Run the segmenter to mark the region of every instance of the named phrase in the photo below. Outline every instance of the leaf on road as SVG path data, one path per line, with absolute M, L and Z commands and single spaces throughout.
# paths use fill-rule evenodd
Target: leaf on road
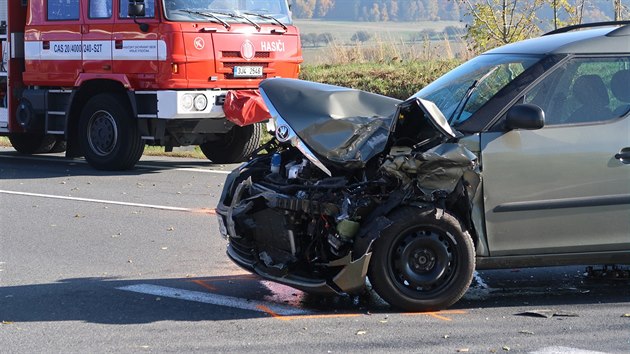
M 534 332 L 526 330 L 521 330 L 517 333 L 523 334 L 534 335 Z
M 630 313 L 625 313 L 627 314 L 624 314 L 620 317 L 623 317 L 630 318 Z
M 14 323 L 11 321 L 2 321 L 3 326 L 4 325 L 9 325 Z
M 170 226 L 167 228 L 167 231 L 174 231 L 174 227 Z
M 356 335 L 365 335 L 367 332 L 364 330 L 360 330 L 356 332 Z
M 508 346 L 504 346 L 501 348 L 505 351 L 510 351 L 511 348 Z
M 456 350 L 458 351 L 456 352 L 468 352 L 471 350 L 468 348 L 461 348 Z

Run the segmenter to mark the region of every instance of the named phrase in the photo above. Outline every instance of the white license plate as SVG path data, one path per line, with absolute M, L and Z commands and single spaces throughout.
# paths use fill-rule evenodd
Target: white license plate
M 261 66 L 235 66 L 234 69 L 234 77 L 262 77 L 263 75 L 263 67 Z
M 226 227 L 222 216 L 218 215 L 218 221 L 220 234 L 225 238 L 227 238 L 228 234 L 227 229 Z

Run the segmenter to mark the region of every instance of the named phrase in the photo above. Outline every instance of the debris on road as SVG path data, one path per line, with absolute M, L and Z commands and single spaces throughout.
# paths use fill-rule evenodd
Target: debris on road
M 552 310 L 548 309 L 543 309 L 539 310 L 532 310 L 515 314 L 520 316 L 539 317 L 543 318 L 560 317 L 579 317 L 578 314 L 569 312 Z

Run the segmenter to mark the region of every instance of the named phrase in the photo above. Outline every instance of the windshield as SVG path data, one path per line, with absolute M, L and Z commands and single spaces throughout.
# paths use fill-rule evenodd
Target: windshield
M 221 23 L 238 23 L 273 24 L 281 26 L 291 24 L 292 22 L 286 0 L 163 0 L 166 18 L 173 21 L 207 21 Z
M 435 103 L 449 121 L 452 126 L 456 126 L 466 120 L 499 91 L 524 71 L 539 60 L 540 56 L 524 55 L 486 54 L 477 57 L 459 66 L 425 87 L 413 96 L 429 100 Z

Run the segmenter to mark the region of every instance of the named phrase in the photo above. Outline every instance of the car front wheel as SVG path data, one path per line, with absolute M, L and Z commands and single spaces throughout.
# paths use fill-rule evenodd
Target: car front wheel
M 370 281 L 376 293 L 393 306 L 408 311 L 433 311 L 449 307 L 462 297 L 470 285 L 475 267 L 474 245 L 467 231 L 463 230 L 459 220 L 454 216 L 441 210 L 422 211 L 416 208 L 407 207 L 396 210 L 390 215 L 392 225 L 383 231 L 381 237 L 375 241 L 368 273 Z

